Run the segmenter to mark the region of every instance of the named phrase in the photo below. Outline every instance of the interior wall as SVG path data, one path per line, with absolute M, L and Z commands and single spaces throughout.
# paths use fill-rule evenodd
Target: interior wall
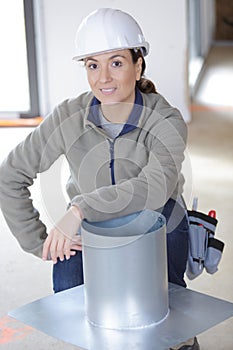
M 215 28 L 216 19 L 215 14 L 215 2 L 212 0 L 205 0 L 201 2 L 201 42 L 202 54 L 204 58 L 206 58 L 210 49 L 211 46 L 214 38 Z
M 43 56 L 43 63 L 46 64 L 48 105 L 50 110 L 64 99 L 75 96 L 84 91 L 89 89 L 84 68 L 71 60 L 74 53 L 74 38 L 76 30 L 83 17 L 98 7 L 109 7 L 118 8 L 128 12 L 136 18 L 142 28 L 147 41 L 149 41 L 151 48 L 149 55 L 146 59 L 147 65 L 146 76 L 153 80 L 159 92 L 165 96 L 170 103 L 180 109 L 186 121 L 190 121 L 187 67 L 188 63 L 187 46 L 186 1 L 184 0 L 174 2 L 169 0 L 145 0 L 141 3 L 134 0 L 99 0 L 96 6 L 96 1 L 80 2 L 76 0 L 33 0 L 40 3 L 41 14 L 43 15 L 45 48 L 46 52 Z

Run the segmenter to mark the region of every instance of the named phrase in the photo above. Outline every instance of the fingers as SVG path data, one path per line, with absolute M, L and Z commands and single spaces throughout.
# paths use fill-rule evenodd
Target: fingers
M 80 235 L 78 235 L 73 238 L 72 239 L 72 243 L 71 248 L 77 250 L 82 251 L 82 240 Z
M 82 246 L 82 240 L 81 235 L 75 235 L 77 236 L 73 237 L 71 241 L 72 241 L 72 244 L 74 244 Z
M 58 241 L 57 239 L 57 245 L 55 242 L 54 249 L 51 253 L 52 259 L 54 263 L 55 259 L 57 263 L 57 257 L 59 257 L 60 261 L 63 261 L 66 253 L 67 245 L 70 245 L 64 237 L 59 237 Z M 52 250 L 52 245 L 51 248 Z
M 70 247 L 74 250 L 82 251 L 82 245 L 78 245 L 74 244 Z
M 49 235 L 48 235 L 43 245 L 42 258 L 43 260 L 47 260 L 49 255 L 50 246 L 51 242 L 51 238 L 53 238 Z
M 63 235 L 62 233 L 55 229 L 53 229 L 50 233 L 46 239 L 43 247 L 42 258 L 43 260 L 47 260 L 49 255 L 50 256 L 54 264 L 56 265 L 58 257 L 62 262 L 64 259 L 69 260 L 71 256 L 73 256 L 77 253 L 73 250 L 82 250 L 82 245 L 81 238 L 76 238 L 71 240 L 71 239 Z
M 58 256 L 61 260 L 62 262 L 64 259 L 63 247 L 64 241 L 64 237 L 59 235 L 59 233 L 52 229 L 46 240 L 43 247 L 43 251 L 42 256 L 43 260 L 47 260 L 49 255 L 50 255 L 51 258 L 54 264 L 58 261 L 57 260 Z
M 71 254 L 71 240 L 66 240 L 64 244 L 64 248 L 63 248 L 64 250 L 63 251 L 67 261 L 68 259 L 69 261 Z M 73 253 L 72 255 L 74 255 Z
M 76 249 L 81 250 L 81 241 L 76 241 L 76 235 L 80 226 L 82 216 L 78 208 L 71 206 L 57 224 L 51 231 L 44 243 L 42 256 L 43 260 L 47 260 L 49 255 L 55 264 L 58 258 L 63 262 L 64 258 L 68 259 L 75 254 L 71 249 Z

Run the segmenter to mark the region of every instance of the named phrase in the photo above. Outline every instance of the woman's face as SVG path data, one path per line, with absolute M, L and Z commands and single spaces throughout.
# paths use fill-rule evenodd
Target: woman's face
M 96 55 L 86 58 L 85 63 L 88 81 L 92 91 L 95 96 L 100 102 L 104 104 L 124 102 L 130 103 L 134 103 L 135 95 L 135 85 L 137 80 L 140 80 L 142 59 L 140 57 L 136 64 L 133 63 L 131 54 L 129 50 L 125 49 Z

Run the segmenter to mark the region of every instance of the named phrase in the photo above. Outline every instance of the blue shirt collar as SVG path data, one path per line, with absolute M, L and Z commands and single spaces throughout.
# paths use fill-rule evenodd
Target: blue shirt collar
M 138 88 L 136 88 L 135 93 L 135 97 L 134 106 L 129 116 L 127 121 L 124 126 L 119 136 L 131 131 L 136 128 L 137 128 L 140 117 L 142 112 L 143 106 L 143 99 L 141 94 Z M 100 102 L 95 96 L 92 101 L 90 110 L 87 120 L 95 124 L 96 126 L 100 126 L 101 124 L 99 116 L 99 108 Z

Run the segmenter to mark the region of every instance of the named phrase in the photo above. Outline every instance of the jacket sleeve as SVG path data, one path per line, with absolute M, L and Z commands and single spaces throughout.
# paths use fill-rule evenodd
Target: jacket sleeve
M 181 168 L 184 157 L 184 151 L 186 146 L 187 130 L 186 124 L 177 110 L 173 110 L 173 115 L 162 119 L 148 130 L 150 135 L 149 158 L 146 166 L 142 168 L 138 176 L 127 180 L 123 180 L 115 185 L 101 187 L 90 193 L 79 195 L 73 198 L 72 204 L 78 206 L 82 211 L 84 217 L 91 221 L 96 221 L 107 220 L 116 217 L 130 214 L 145 209 L 150 209 L 155 210 L 162 207 L 170 197 L 174 196 L 177 190 L 181 176 Z
M 45 225 L 40 220 L 38 211 L 33 207 L 33 203 L 30 197 L 30 192 L 29 188 L 33 183 L 38 173 L 42 172 L 48 169 L 51 165 L 63 152 L 63 144 L 61 132 L 59 125 L 59 117 L 56 110 L 52 114 L 45 119 L 40 126 L 35 129 L 32 133 L 28 135 L 26 139 L 10 152 L 8 156 L 2 163 L 0 167 L 0 203 L 2 212 L 9 227 L 23 249 L 28 252 L 41 257 L 43 243 L 47 236 Z

